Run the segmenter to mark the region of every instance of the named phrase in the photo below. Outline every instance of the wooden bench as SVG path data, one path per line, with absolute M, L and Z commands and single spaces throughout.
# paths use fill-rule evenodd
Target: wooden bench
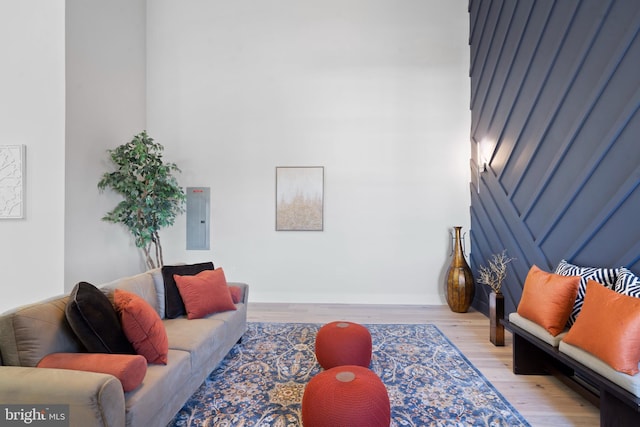
M 640 398 L 575 360 L 523 329 L 505 319 L 501 322 L 513 335 L 513 370 L 514 374 L 531 375 L 555 375 L 563 382 L 588 400 L 600 409 L 600 425 L 604 427 L 640 427 Z

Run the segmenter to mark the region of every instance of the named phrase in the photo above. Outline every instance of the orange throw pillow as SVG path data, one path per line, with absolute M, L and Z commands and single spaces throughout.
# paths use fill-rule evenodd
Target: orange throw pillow
M 193 276 L 186 276 L 174 275 L 174 279 L 178 288 L 186 309 L 188 319 L 194 319 L 201 318 L 213 313 L 233 310 L 237 309 L 233 302 L 225 276 L 221 267 L 214 270 L 205 270 Z
M 229 286 L 229 291 L 231 295 L 233 303 L 236 304 L 240 302 L 242 297 L 242 289 L 238 286 Z
M 638 365 L 640 361 L 640 298 L 620 294 L 590 279 L 587 284 L 584 302 L 580 315 L 563 340 L 568 344 L 578 347 L 592 354 L 616 370 L 629 375 L 634 375 L 639 372 Z
M 517 309 L 519 315 L 541 326 L 549 332 L 552 336 L 556 336 L 563 331 L 570 315 L 577 295 L 580 276 L 564 276 L 543 271 L 533 264 L 526 278 L 521 299 Z
M 168 356 L 168 339 L 165 327 L 156 311 L 145 300 L 134 293 L 120 289 L 116 289 L 114 293 L 114 304 L 121 317 L 122 327 L 127 338 L 131 343 L 137 354 L 144 356 L 147 361 L 152 364 L 167 364 Z
M 114 376 L 119 379 L 125 392 L 136 389 L 142 382 L 146 373 L 147 367 L 147 363 L 144 357 L 139 355 L 109 354 L 105 353 L 53 353 L 44 357 L 37 365 L 38 368 L 51 368 L 66 369 L 109 374 Z

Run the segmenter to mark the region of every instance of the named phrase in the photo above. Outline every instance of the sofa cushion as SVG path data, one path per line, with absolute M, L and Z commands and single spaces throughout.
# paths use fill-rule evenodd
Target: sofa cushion
M 125 335 L 133 346 L 137 354 L 144 356 L 147 361 L 152 364 L 167 364 L 168 342 L 165 327 L 156 311 L 143 299 L 134 293 L 119 289 L 115 289 L 114 299 L 117 311 L 120 313 L 122 325 Z
M 221 359 L 225 356 L 222 351 L 229 339 L 227 332 L 228 327 L 226 322 L 218 314 L 202 318 L 190 320 L 185 317 L 164 320 L 165 325 L 169 339 L 170 350 L 179 350 L 188 352 L 191 360 L 191 365 L 194 370 L 206 365 L 213 359 L 217 358 Z M 237 312 L 228 312 L 234 314 Z
M 67 322 L 65 314 L 65 309 L 70 296 L 66 295 L 56 297 L 36 303 L 16 308 L 0 316 L 0 345 L 4 365 L 15 366 L 35 367 L 40 360 L 48 354 L 56 352 L 79 352 L 84 351 L 84 347 Z
M 620 294 L 605 287 L 600 283 L 590 280 L 587 284 L 584 304 L 580 315 L 563 340 L 567 343 L 580 348 L 594 355 L 616 370 L 631 375 L 638 373 L 638 365 L 640 361 L 640 299 Z
M 521 316 L 538 324 L 547 330 L 554 337 L 564 330 L 566 324 L 577 294 L 580 276 L 564 276 L 543 271 L 534 264 L 526 277 L 521 299 L 518 306 L 517 311 Z
M 165 316 L 165 291 L 161 268 L 156 268 L 148 271 L 151 275 L 153 280 L 156 291 L 156 302 L 155 309 L 162 320 Z
M 585 267 L 572 264 L 563 259 L 555 269 L 555 273 L 566 276 L 581 276 L 578 291 L 573 308 L 568 320 L 568 324 L 572 326 L 579 314 L 583 304 L 586 288 L 587 280 L 593 280 L 598 282 L 609 288 L 613 289 L 618 273 L 618 269 L 594 267 Z
M 205 262 L 205 263 L 165 266 L 162 267 L 162 275 L 164 283 L 165 295 L 165 318 L 174 318 L 187 314 L 181 296 L 174 279 L 174 275 L 184 276 L 197 274 L 205 270 L 213 270 L 214 266 L 212 262 Z
M 585 366 L 613 382 L 636 396 L 640 396 L 640 375 L 629 375 L 617 371 L 597 357 L 577 347 L 561 341 L 559 347 L 559 351 L 565 354 Z
M 509 322 L 525 330 L 553 347 L 558 347 L 562 339 L 568 333 L 564 331 L 555 336 L 551 335 L 545 328 L 521 316 L 516 312 L 509 314 Z
M 186 308 L 188 319 L 196 319 L 201 318 L 209 314 L 227 311 L 236 309 L 222 268 L 218 268 L 214 270 L 206 270 L 192 276 L 186 276 L 174 275 L 174 279 L 179 290 Z
M 126 337 L 115 309 L 105 294 L 94 286 L 86 282 L 80 282 L 74 288 L 71 293 L 65 309 L 66 317 L 72 329 L 89 353 L 106 353 L 135 354 L 133 347 Z
M 134 293 L 143 299 L 157 311 L 159 311 L 158 306 L 158 299 L 156 287 L 153 275 L 154 270 L 150 270 L 145 272 L 131 276 L 120 278 L 112 281 L 108 283 L 97 286 L 100 290 L 108 296 L 112 304 L 114 304 L 114 293 L 115 289 L 119 289 Z M 159 274 L 160 269 L 156 269 Z
M 169 349 L 168 365 L 148 365 L 146 374 L 142 386 L 126 395 L 126 426 L 166 426 L 172 420 L 188 399 L 198 388 L 201 383 L 206 379 L 206 375 L 195 375 L 188 352 Z M 186 318 L 178 319 L 187 322 Z
M 146 360 L 141 355 L 108 354 L 96 353 L 54 353 L 44 357 L 37 365 L 38 368 L 51 368 L 77 370 L 90 372 L 103 373 L 112 375 L 119 379 L 125 392 L 136 389 L 142 382 L 146 373 L 147 367 Z
M 638 277 L 625 267 L 621 267 L 616 281 L 614 287 L 615 291 L 621 294 L 630 296 L 640 298 L 640 278 Z

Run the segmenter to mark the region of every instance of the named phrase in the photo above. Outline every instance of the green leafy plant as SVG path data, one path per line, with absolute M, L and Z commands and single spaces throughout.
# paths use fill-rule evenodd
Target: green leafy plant
M 514 260 L 515 258 L 508 257 L 505 249 L 502 253 L 492 255 L 488 267 L 480 265 L 479 272 L 478 282 L 490 286 L 495 293 L 500 293 L 502 284 L 506 276 L 506 272 L 507 264 Z
M 181 170 L 173 163 L 165 163 L 162 158 L 163 146 L 155 141 L 143 131 L 128 142 L 108 151 L 116 171 L 104 173 L 97 187 L 102 191 L 108 188 L 121 195 L 124 199 L 101 219 L 108 222 L 123 224 L 133 236 L 137 247 L 142 249 L 148 269 L 152 269 L 163 265 L 162 248 L 159 233 L 161 228 L 173 225 L 177 215 L 183 213 L 186 196 L 173 174 Z

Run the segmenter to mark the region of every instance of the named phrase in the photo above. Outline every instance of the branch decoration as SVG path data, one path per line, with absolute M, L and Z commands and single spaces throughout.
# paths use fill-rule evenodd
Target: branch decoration
M 507 251 L 504 250 L 500 253 L 492 255 L 487 266 L 480 266 L 479 273 L 478 282 L 489 286 L 495 293 L 500 293 L 503 281 L 506 277 L 508 263 L 516 259 L 507 256 Z

